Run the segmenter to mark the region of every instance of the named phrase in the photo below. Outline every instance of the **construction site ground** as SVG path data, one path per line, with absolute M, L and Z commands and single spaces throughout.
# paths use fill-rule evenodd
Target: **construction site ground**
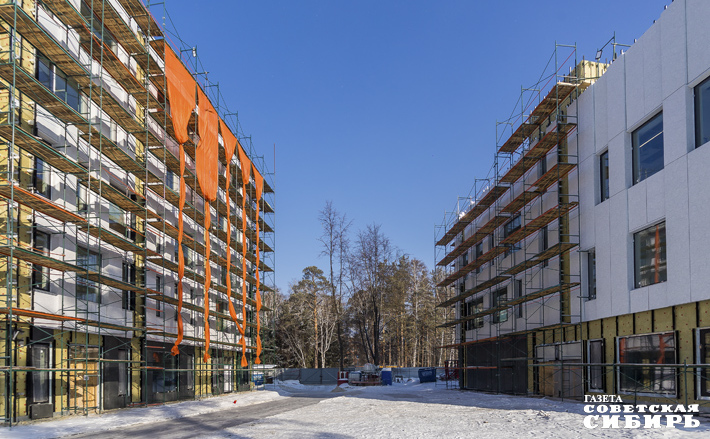
M 430 437 L 465 438 L 471 437 L 512 438 L 524 437 L 544 438 L 604 438 L 608 437 L 665 438 L 697 438 L 710 437 L 710 422 L 701 416 L 698 428 L 626 429 L 589 429 L 584 426 L 584 404 L 580 402 L 481 393 L 448 389 L 441 382 L 420 384 L 417 380 L 387 386 L 365 387 L 306 386 L 290 381 L 270 384 L 263 390 L 153 407 L 126 409 L 98 415 L 65 417 L 54 421 L 39 422 L 0 430 L 0 438 L 51 438 L 60 437 L 83 438 L 201 438 L 422 438 Z

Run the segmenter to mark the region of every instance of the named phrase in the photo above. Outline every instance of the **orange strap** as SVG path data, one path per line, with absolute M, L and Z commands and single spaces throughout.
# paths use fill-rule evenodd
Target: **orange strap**
M 184 179 L 185 165 L 184 143 L 189 140 L 187 129 L 190 116 L 195 106 L 195 90 L 196 84 L 192 76 L 177 57 L 170 47 L 166 45 L 165 67 L 168 97 L 170 101 L 171 115 L 176 139 L 179 145 L 180 175 L 180 183 L 177 244 L 178 248 L 178 304 L 177 311 L 178 335 L 171 352 L 173 356 L 179 354 L 179 345 L 183 339 L 183 323 L 181 314 L 183 303 L 183 287 L 182 282 L 184 275 L 184 256 L 182 246 L 182 241 L 184 229 L 183 216 L 183 211 L 186 195 L 186 191 Z
M 204 214 L 205 266 L 204 305 L 205 348 L 204 357 L 204 363 L 210 359 L 209 347 L 210 343 L 209 320 L 209 290 L 211 282 L 211 266 L 210 262 L 211 248 L 210 234 L 211 218 L 210 202 L 216 199 L 218 183 L 218 143 L 217 138 L 218 116 L 211 103 L 207 98 L 202 89 L 198 87 L 199 123 L 199 130 L 200 138 L 196 150 L 196 173 L 204 200 Z
M 253 171 L 255 183 L 256 195 L 256 310 L 257 328 L 256 355 L 255 364 L 261 364 L 260 356 L 262 351 L 262 348 L 260 334 L 260 311 L 262 306 L 260 292 L 260 225 L 259 221 L 260 207 L 260 202 L 263 191 L 263 177 L 254 166 Z
M 229 191 L 230 183 L 230 170 L 231 160 L 238 142 L 236 138 L 229 130 L 225 123 L 220 118 L 220 127 L 224 143 L 226 162 L 227 162 L 226 173 L 226 181 L 225 186 L 227 214 L 227 273 L 226 285 L 229 297 L 228 304 L 230 315 L 241 335 L 244 336 L 245 326 L 240 325 L 232 299 L 233 292 L 231 286 L 231 222 L 230 199 Z
M 242 199 L 242 228 L 243 234 L 242 245 L 242 267 L 243 279 L 242 286 L 243 324 L 245 330 L 247 325 L 246 313 L 247 291 L 246 283 L 247 269 L 246 265 L 247 255 L 247 222 L 246 209 L 247 185 L 249 181 L 251 168 L 251 162 L 241 146 L 239 146 L 238 151 L 241 169 L 243 194 Z M 246 343 L 245 334 L 242 333 L 241 341 L 242 351 L 241 367 L 247 367 L 248 363 L 246 359 Z

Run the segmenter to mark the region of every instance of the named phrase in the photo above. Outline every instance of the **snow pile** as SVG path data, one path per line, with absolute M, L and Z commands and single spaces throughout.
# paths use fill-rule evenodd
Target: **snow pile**
M 237 393 L 195 401 L 187 401 L 156 406 L 124 409 L 98 415 L 92 414 L 88 416 L 78 415 L 61 417 L 55 420 L 40 422 L 10 428 L 0 427 L 0 438 L 22 438 L 45 439 L 80 434 L 111 430 L 128 426 L 163 421 L 171 419 L 188 417 L 218 411 L 285 398 L 275 391 L 268 390 L 263 391 L 244 393 Z

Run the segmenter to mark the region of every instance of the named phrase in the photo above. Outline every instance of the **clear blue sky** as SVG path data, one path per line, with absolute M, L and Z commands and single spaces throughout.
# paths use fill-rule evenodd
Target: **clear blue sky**
M 493 160 L 497 120 L 508 119 L 520 95 L 520 88 L 536 82 L 553 51 L 555 43 L 577 44 L 577 58 L 593 59 L 597 50 L 616 32 L 617 42 L 631 44 L 659 17 L 669 0 L 602 0 L 593 2 L 527 1 L 421 1 L 417 0 L 299 1 L 170 0 L 166 2 L 170 18 L 184 42 L 196 47 L 211 81 L 220 83 L 220 90 L 258 150 L 273 167 L 276 144 L 276 284 L 283 292 L 307 265 L 327 266 L 320 253 L 318 212 L 328 200 L 354 220 L 354 231 L 376 222 L 400 250 L 434 267 L 434 228 L 455 205 L 458 196 L 467 196 L 476 177 L 486 177 Z M 162 22 L 162 5 L 152 9 L 157 20 Z

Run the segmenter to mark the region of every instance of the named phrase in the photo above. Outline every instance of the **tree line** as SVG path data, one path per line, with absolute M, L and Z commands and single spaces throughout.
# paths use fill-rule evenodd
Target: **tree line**
M 268 335 L 275 349 L 269 361 L 284 367 L 345 367 L 369 363 L 404 367 L 411 366 L 442 366 L 444 360 L 455 358 L 453 350 L 440 348 L 453 342 L 453 331 L 437 327 L 450 318 L 451 309 L 436 308 L 437 304 L 445 300 L 446 288 L 439 291 L 435 286 L 440 272 L 428 270 L 424 262 L 401 253 L 383 233 L 379 225 L 372 224 L 356 232 L 352 231 L 352 222 L 328 201 L 318 216 L 322 232 L 318 239 L 322 250 L 321 255 L 326 262 L 323 269 L 316 266 L 304 267 L 300 280 L 292 282 L 287 293 L 276 291 L 265 296 L 266 306 L 271 310 L 268 322 L 274 330 Z

